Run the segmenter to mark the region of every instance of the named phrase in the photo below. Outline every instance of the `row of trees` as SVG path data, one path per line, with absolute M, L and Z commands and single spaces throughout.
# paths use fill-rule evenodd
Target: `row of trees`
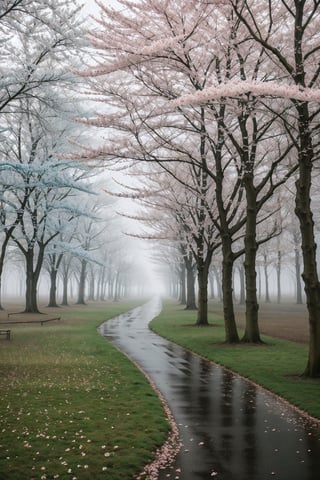
M 302 305 L 305 301 L 302 287 L 301 270 L 301 257 L 300 238 L 298 225 L 295 221 L 289 232 L 285 230 L 258 249 L 256 267 L 257 277 L 257 294 L 259 302 L 271 303 L 294 302 Z M 163 264 L 163 275 L 170 279 L 168 283 L 167 293 L 171 296 L 176 297 L 181 304 L 192 310 L 196 310 L 195 289 L 195 280 L 196 266 L 194 262 L 186 269 L 186 264 L 177 247 L 167 245 L 163 242 L 158 262 Z M 223 300 L 221 284 L 221 253 L 215 252 L 209 269 L 208 284 L 208 291 L 209 299 Z M 245 274 L 242 256 L 235 263 L 233 271 L 233 295 L 235 303 L 245 305 Z M 167 260 L 167 267 L 162 263 Z
M 0 63 L 0 225 L 1 238 L 0 265 L 0 288 L 4 270 L 8 272 L 23 260 L 23 270 L 25 277 L 25 312 L 38 312 L 38 283 L 44 271 L 50 277 L 49 306 L 57 306 L 57 280 L 59 275 L 62 283 L 62 304 L 68 304 L 68 286 L 72 278 L 76 276 L 78 285 L 77 302 L 84 304 L 86 297 L 103 299 L 107 296 L 116 299 L 123 294 L 132 274 L 131 258 L 126 251 L 128 246 L 121 246 L 119 226 L 115 222 L 110 200 L 103 191 L 103 185 L 99 184 L 96 169 L 92 166 L 70 160 L 65 157 L 72 150 L 71 142 L 77 140 L 90 142 L 84 128 L 71 119 L 82 114 L 78 92 L 84 86 L 71 70 L 79 65 L 85 53 L 85 43 L 79 8 L 73 0 L 2 0 L 0 7 L 0 30 L 1 34 Z M 5 278 L 13 280 L 8 273 Z
M 237 259 L 244 258 L 246 315 L 244 342 L 260 342 L 256 277 L 256 260 L 258 248 L 281 231 L 289 214 L 294 210 L 298 218 L 303 260 L 303 278 L 309 314 L 310 334 L 309 360 L 304 374 L 311 376 L 320 376 L 320 287 L 317 270 L 315 237 L 312 198 L 317 194 L 312 185 L 319 159 L 319 91 L 320 72 L 318 58 L 320 47 L 318 29 L 320 14 L 320 0 L 282 0 L 258 2 L 251 0 L 196 1 L 144 0 L 137 2 L 119 0 L 120 7 L 116 10 L 100 3 L 101 15 L 96 28 L 90 32 L 90 43 L 100 57 L 95 65 L 79 72 L 82 77 L 88 78 L 93 98 L 108 107 L 82 122 L 104 128 L 105 143 L 97 148 L 84 148 L 80 156 L 87 159 L 102 159 L 109 167 L 134 168 L 134 174 L 143 178 L 140 190 L 128 193 L 133 198 L 139 197 L 148 211 L 139 217 L 153 228 L 148 237 L 172 242 L 184 261 L 187 271 L 191 264 L 196 264 L 199 294 L 198 301 L 198 323 L 207 324 L 207 289 L 209 269 L 215 254 L 221 254 L 224 315 L 227 343 L 240 342 L 234 313 L 232 283 L 234 266 Z

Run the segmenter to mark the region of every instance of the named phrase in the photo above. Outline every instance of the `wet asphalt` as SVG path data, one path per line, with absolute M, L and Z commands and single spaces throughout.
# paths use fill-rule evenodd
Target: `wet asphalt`
M 165 398 L 179 429 L 182 446 L 172 466 L 160 472 L 159 480 L 171 479 L 180 480 L 206 480 L 214 478 L 218 480 L 320 480 L 320 425 L 307 418 L 276 397 L 242 378 L 217 365 L 203 359 L 151 332 L 147 325 L 161 310 L 161 302 L 157 298 L 146 304 L 101 325 L 99 332 L 109 340 L 141 367 L 152 380 Z

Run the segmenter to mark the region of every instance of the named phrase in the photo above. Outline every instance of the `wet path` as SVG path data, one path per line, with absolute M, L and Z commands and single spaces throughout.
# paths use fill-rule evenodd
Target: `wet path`
M 164 396 L 178 425 L 183 446 L 172 469 L 161 472 L 159 479 L 202 480 L 213 478 L 220 480 L 263 480 L 271 478 L 279 480 L 320 480 L 320 426 L 306 420 L 284 403 L 248 382 L 216 365 L 212 364 L 165 340 L 148 330 L 148 322 L 157 315 L 161 309 L 160 302 L 154 300 L 145 305 L 107 322 L 100 327 L 100 333 L 105 336 L 142 367 L 152 379 Z

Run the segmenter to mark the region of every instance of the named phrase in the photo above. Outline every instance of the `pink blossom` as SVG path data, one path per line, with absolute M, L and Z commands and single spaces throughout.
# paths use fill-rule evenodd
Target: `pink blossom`
M 296 85 L 284 85 L 274 81 L 262 82 L 264 81 L 230 81 L 220 84 L 216 84 L 194 93 L 182 96 L 170 102 L 174 106 L 179 107 L 177 106 L 200 104 L 206 103 L 213 100 L 220 99 L 224 97 L 235 97 L 246 94 L 251 94 L 255 96 L 270 96 L 293 99 L 303 101 L 320 101 L 320 89 L 312 88 L 302 88 Z

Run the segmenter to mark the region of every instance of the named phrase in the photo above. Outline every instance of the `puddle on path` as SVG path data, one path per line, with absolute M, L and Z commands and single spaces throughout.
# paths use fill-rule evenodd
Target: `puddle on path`
M 172 468 L 160 472 L 159 480 L 173 479 L 178 480 L 206 480 L 214 478 L 218 480 L 264 480 L 272 478 L 276 480 L 320 480 L 320 425 L 305 419 L 279 399 L 219 366 L 211 363 L 158 336 L 149 330 L 148 324 L 162 309 L 159 301 L 154 300 L 125 314 L 108 321 L 101 326 L 99 331 L 140 366 L 154 382 L 165 398 L 179 427 L 182 447 Z

